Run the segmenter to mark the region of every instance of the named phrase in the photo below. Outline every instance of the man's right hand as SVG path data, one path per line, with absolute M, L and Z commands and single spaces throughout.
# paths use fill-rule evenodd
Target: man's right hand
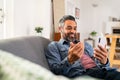
M 68 60 L 71 64 L 75 62 L 73 61 L 75 61 L 81 58 L 81 57 L 84 52 L 84 44 L 80 42 L 76 44 L 75 44 L 71 42 L 70 45 L 70 47 L 68 53 Z

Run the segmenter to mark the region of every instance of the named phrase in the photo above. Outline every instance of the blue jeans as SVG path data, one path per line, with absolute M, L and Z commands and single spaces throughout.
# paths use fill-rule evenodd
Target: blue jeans
M 114 69 L 115 70 L 110 70 L 100 69 L 96 67 L 95 68 L 87 69 L 85 74 L 96 78 L 107 80 L 120 80 L 120 72 L 119 72 Z

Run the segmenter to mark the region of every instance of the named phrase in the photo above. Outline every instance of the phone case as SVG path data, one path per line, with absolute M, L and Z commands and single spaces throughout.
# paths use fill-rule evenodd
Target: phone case
M 106 38 L 107 37 L 102 36 L 98 36 L 97 39 L 97 44 L 96 42 L 97 45 L 95 46 L 98 46 L 98 44 L 102 46 L 103 47 L 105 47 L 106 43 L 107 45 Z

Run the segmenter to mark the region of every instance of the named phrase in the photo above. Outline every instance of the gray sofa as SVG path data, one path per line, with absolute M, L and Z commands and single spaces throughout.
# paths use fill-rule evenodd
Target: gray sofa
M 50 42 L 51 41 L 47 39 L 42 37 L 36 36 L 29 36 L 27 37 L 19 37 L 10 39 L 0 40 L 0 49 L 5 51 L 10 52 L 15 55 L 31 61 L 32 62 L 40 65 L 47 69 L 49 69 L 44 53 L 45 50 L 44 50 Z
M 31 80 L 69 80 L 71 80 L 62 76 L 61 77 L 60 79 L 59 76 L 57 76 L 50 72 L 49 69 L 45 56 L 45 50 L 47 46 L 51 41 L 48 39 L 42 37 L 36 36 L 29 36 L 27 37 L 20 37 L 9 39 L 0 40 L 0 50 L 9 52 L 10 54 L 14 55 L 13 58 L 10 58 L 9 57 L 9 55 L 5 54 L 6 55 L 2 54 L 6 52 L 0 52 L 0 58 L 3 56 L 4 59 L 1 59 L 0 60 L 1 61 L 0 66 L 0 74 L 1 72 L 1 67 L 6 67 L 5 69 L 3 68 L 5 71 L 3 71 L 8 73 L 8 71 L 5 70 L 9 68 L 5 66 L 7 65 L 11 65 L 12 64 L 15 66 L 11 68 L 12 67 L 8 67 L 14 72 L 15 71 L 14 68 L 16 69 L 16 62 L 14 61 L 18 61 L 19 65 L 18 66 L 17 64 L 17 69 L 21 70 L 20 72 L 23 70 L 24 73 L 24 69 L 26 70 L 27 68 L 22 68 L 24 67 L 20 68 L 22 67 L 18 68 L 18 67 L 22 65 L 23 66 L 23 65 L 28 66 L 30 65 L 26 65 L 26 64 L 29 64 L 27 63 L 23 63 L 27 61 L 21 60 L 24 59 L 30 61 L 30 63 L 28 63 L 33 65 L 34 65 L 34 64 L 31 63 L 35 63 L 35 64 L 35 68 L 37 64 L 38 65 L 41 67 L 38 69 L 37 68 L 38 72 L 37 73 L 33 73 L 36 71 L 31 71 L 31 70 L 35 70 L 30 66 L 30 70 L 28 70 L 26 73 L 27 75 L 29 71 L 30 75 L 32 73 L 35 77 L 38 73 L 38 77 L 39 75 L 40 79 L 29 79 Z M 86 77 L 80 77 L 81 80 L 97 80 L 99 79 L 95 79 L 88 76 L 84 76 Z M 21 58 L 23 58 L 19 60 L 14 59 L 12 59 L 16 56 Z M 49 74 L 51 75 L 51 76 L 50 76 L 49 75 L 47 79 L 46 79 L 46 75 Z M 2 79 L 0 78 L 2 80 L 8 80 L 11 78 L 7 79 Z M 21 78 L 23 77 L 21 77 L 20 76 L 19 80 L 21 80 L 23 79 L 20 79 Z M 75 79 L 73 80 L 79 80 L 79 78 Z M 45 77 L 42 77 L 42 79 L 41 79 L 41 75 Z M 18 80 L 19 79 L 12 79 L 13 80 Z M 4 58 L 9 58 L 8 60 Z M 9 71 L 10 74 L 12 72 L 10 71 Z M 51 77 L 52 75 L 52 78 L 53 79 L 51 79 Z M 6 62 L 6 65 L 3 65 L 5 64 Z M 18 74 L 22 75 L 21 74 L 21 73 Z M 10 62 L 8 61 L 11 60 Z M 15 73 L 17 74 L 16 71 Z M 1 64 L 2 62 L 3 64 Z M 40 72 L 40 76 L 39 74 Z M 26 78 L 25 80 L 27 80 Z M 9 63 L 11 64 L 8 64 Z M 44 70 L 45 69 L 47 70 Z M 49 78 L 50 77 L 50 78 L 50 79 Z

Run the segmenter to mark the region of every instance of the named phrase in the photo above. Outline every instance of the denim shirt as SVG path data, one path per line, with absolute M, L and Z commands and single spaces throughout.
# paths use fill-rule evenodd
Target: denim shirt
M 60 41 L 58 42 L 54 42 L 56 41 L 51 42 L 48 46 L 47 51 L 45 55 L 46 55 L 46 58 L 48 62 L 50 68 L 52 72 L 58 75 L 64 75 L 64 76 L 72 78 L 75 77 L 82 75 L 86 72 L 86 71 L 82 65 L 80 59 L 79 59 L 72 64 L 71 65 L 68 61 L 67 55 L 68 57 L 68 50 L 70 46 L 70 43 L 64 40 L 65 39 L 60 39 Z M 92 46 L 91 46 L 87 43 L 85 41 L 84 46 L 85 46 L 84 50 L 86 54 L 87 55 L 92 58 L 95 62 L 98 67 L 98 68 L 103 69 L 109 70 L 110 69 L 109 65 L 109 61 L 106 61 L 108 62 L 104 65 L 100 63 L 97 59 L 93 59 L 93 49 Z

